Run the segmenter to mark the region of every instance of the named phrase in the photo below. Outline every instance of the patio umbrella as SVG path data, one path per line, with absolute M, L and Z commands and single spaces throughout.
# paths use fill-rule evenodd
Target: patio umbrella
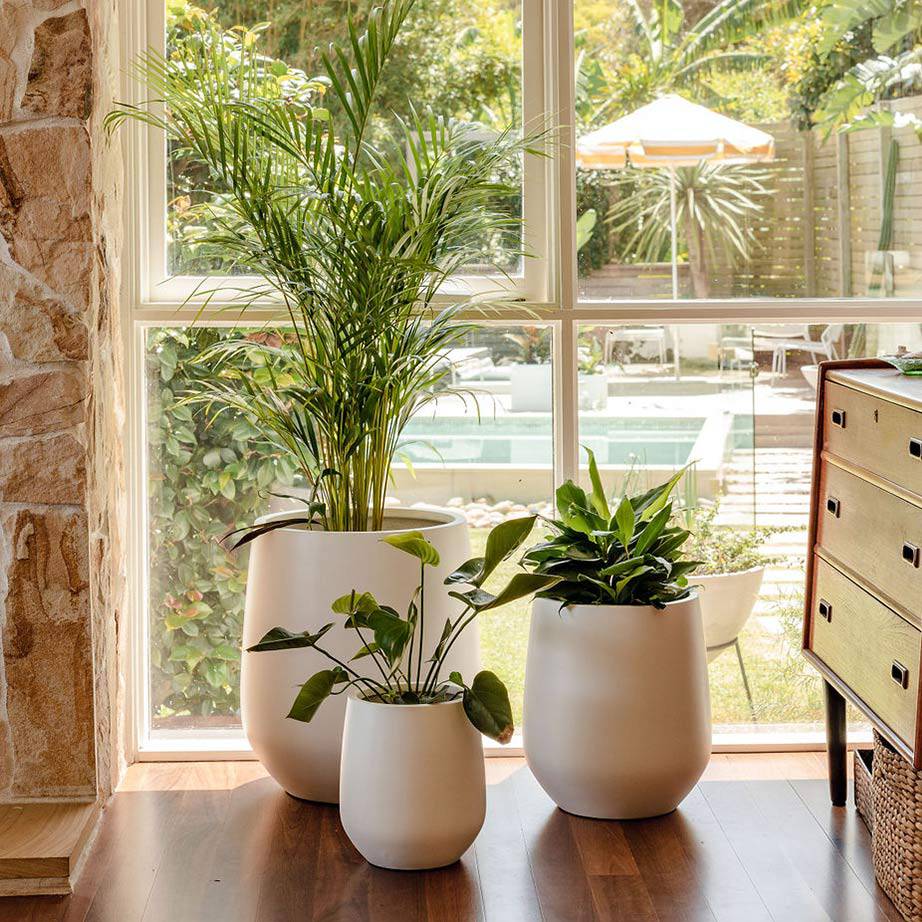
M 636 168 L 670 170 L 670 199 L 672 282 L 673 299 L 678 297 L 677 222 L 675 168 L 683 166 L 693 166 L 702 161 L 742 164 L 768 161 L 774 158 L 774 139 L 770 134 L 730 118 L 675 94 L 668 94 L 581 138 L 577 144 L 576 164 L 587 169 L 621 169 L 629 162 Z

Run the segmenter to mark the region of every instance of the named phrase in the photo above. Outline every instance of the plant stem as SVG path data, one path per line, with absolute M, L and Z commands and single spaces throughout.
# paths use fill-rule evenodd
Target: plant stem
M 467 606 L 455 622 L 449 635 L 449 640 L 438 659 L 434 660 L 427 674 L 424 689 L 434 688 L 438 681 L 439 672 L 447 657 L 449 651 L 454 642 L 470 621 L 476 616 L 476 612 L 472 606 Z M 461 623 L 469 612 L 473 613 L 462 626 Z
M 382 685 L 375 680 L 362 676 L 349 666 L 337 658 L 327 651 L 315 644 L 313 648 L 341 667 L 358 681 L 366 684 L 373 688 L 383 689 L 386 691 L 390 691 L 390 682 L 386 685 Z
M 425 613 L 425 563 L 420 561 L 420 589 L 419 620 L 420 632 L 416 681 L 416 687 L 415 691 L 419 694 L 421 677 L 424 643 L 424 633 L 425 629 L 424 625 Z

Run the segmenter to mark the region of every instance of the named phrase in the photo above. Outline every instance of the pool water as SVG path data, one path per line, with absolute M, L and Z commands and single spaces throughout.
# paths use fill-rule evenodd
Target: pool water
M 430 464 L 450 466 L 466 464 L 501 465 L 551 465 L 553 458 L 552 426 L 549 414 L 529 416 L 477 418 L 457 416 L 422 417 L 412 420 L 406 429 L 398 451 L 398 461 L 409 460 L 413 465 Z M 704 418 L 636 418 L 591 416 L 580 420 L 579 442 L 592 450 L 600 464 L 679 467 L 687 463 L 704 422 Z

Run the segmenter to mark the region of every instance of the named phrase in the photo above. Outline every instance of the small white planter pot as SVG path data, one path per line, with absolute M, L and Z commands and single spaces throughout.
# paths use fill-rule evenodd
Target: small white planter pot
M 565 811 L 592 818 L 629 819 L 656 816 L 672 811 L 693 788 L 709 761 L 711 740 L 710 705 L 703 630 L 698 598 L 668 604 L 664 611 L 645 606 L 573 606 L 560 610 L 558 601 L 538 598 L 533 604 L 526 673 L 523 732 L 525 753 L 531 770 L 548 795 Z
M 433 705 L 388 705 L 350 696 L 347 705 L 342 755 L 340 816 L 347 835 L 365 859 L 378 867 L 400 870 L 415 870 L 441 867 L 457 861 L 472 844 L 484 823 L 486 806 L 484 765 L 481 737 L 466 717 L 461 700 Z
M 708 660 L 712 661 L 736 640 L 751 615 L 758 598 L 765 570 L 763 565 L 740 572 L 708 575 L 693 575 L 689 580 L 698 586 Z
M 427 568 L 425 656 L 431 655 L 447 617 L 459 614 L 461 604 L 449 597 L 443 579 L 471 555 L 465 518 L 448 510 L 392 509 L 387 512 L 384 532 L 328 532 L 295 526 L 270 532 L 253 542 L 249 560 L 243 636 L 243 649 L 257 642 L 270 629 L 279 625 L 294 631 L 315 631 L 329 621 L 340 622 L 324 638 L 322 646 L 341 660 L 348 661 L 361 644 L 354 632 L 341 627 L 342 617 L 331 614 L 330 602 L 354 589 L 371 592 L 381 603 L 392 605 L 403 614 L 419 583 L 419 565 L 413 558 L 381 542 L 383 534 L 418 529 L 432 542 L 442 558 L 439 567 Z M 302 799 L 338 803 L 341 745 L 347 696 L 340 695 L 326 701 L 309 724 L 286 718 L 299 688 L 314 672 L 331 667 L 329 660 L 311 649 L 242 654 L 241 699 L 244 728 L 253 750 L 273 778 L 291 794 Z M 466 630 L 451 650 L 443 677 L 453 668 L 471 677 L 479 670 L 479 637 L 475 622 Z M 352 665 L 362 674 L 376 675 L 374 663 L 368 657 Z M 263 517 L 264 522 L 304 513 L 288 512 Z

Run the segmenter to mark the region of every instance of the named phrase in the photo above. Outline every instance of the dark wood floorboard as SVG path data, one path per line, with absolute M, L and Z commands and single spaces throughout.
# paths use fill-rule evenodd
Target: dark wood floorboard
M 812 771 L 785 778 L 788 762 L 760 762 L 749 756 L 737 763 L 723 756 L 676 813 L 651 820 L 617 823 L 574 817 L 555 808 L 525 766 L 510 759 L 503 771 L 491 770 L 487 820 L 477 842 L 455 866 L 431 872 L 405 873 L 375 869 L 363 861 L 345 836 L 335 808 L 299 802 L 287 796 L 253 764 L 144 768 L 108 806 L 91 854 L 71 898 L 0 898 L 0 922 L 408 922 L 856 922 L 899 919 L 873 879 L 867 831 L 849 808 L 831 808 L 825 782 Z

